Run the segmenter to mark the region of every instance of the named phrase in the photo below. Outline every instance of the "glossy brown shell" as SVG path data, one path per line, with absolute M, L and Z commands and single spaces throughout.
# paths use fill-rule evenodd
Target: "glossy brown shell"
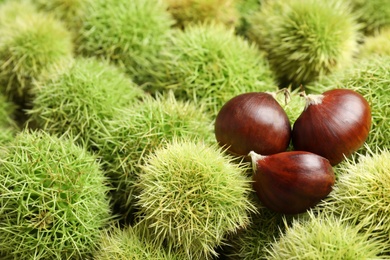
M 215 126 L 215 135 L 218 142 L 221 146 L 227 147 L 230 152 L 237 155 L 242 155 L 246 156 L 250 151 L 254 151 L 260 154 L 266 155 L 281 152 L 286 150 L 290 142 L 291 136 L 291 126 L 288 118 L 284 110 L 274 98 L 270 94 L 262 92 L 251 92 L 239 95 L 228 101 L 221 109 L 216 117 Z
M 292 142 L 295 150 L 302 150 L 312 152 L 322 156 L 328 159 L 332 165 L 336 165 L 356 151 L 363 145 L 368 136 L 371 126 L 371 113 L 369 104 L 360 94 L 352 90 L 344 89 L 335 89 L 323 93 L 323 98 L 321 104 L 310 104 L 301 114 L 294 124 L 292 134 Z
M 314 206 L 322 199 L 323 199 L 330 193 L 335 182 L 335 177 L 333 169 L 328 160 L 322 157 L 312 153 L 300 151 L 290 151 L 268 156 L 264 156 L 254 161 L 255 167 L 255 172 L 253 176 L 253 187 L 262 203 L 270 209 L 276 212 L 287 214 L 294 214 L 301 213 Z

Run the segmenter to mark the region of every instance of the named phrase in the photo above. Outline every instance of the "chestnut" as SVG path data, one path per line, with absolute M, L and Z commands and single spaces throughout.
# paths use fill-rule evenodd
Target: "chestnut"
M 247 92 L 234 97 L 224 104 L 217 115 L 215 122 L 215 135 L 219 145 L 226 147 L 227 151 L 235 155 L 247 156 L 250 151 L 254 151 L 260 154 L 266 155 L 273 154 L 285 151 L 290 143 L 291 135 L 291 126 L 286 113 L 273 96 L 272 94 L 264 92 Z
M 286 214 L 296 214 L 305 212 L 308 209 L 316 205 L 330 193 L 335 182 L 335 175 L 332 167 L 327 159 L 315 154 L 304 151 L 290 151 L 266 156 L 258 154 L 252 151 L 248 154 L 251 158 L 254 171 L 253 178 L 253 187 L 259 199 L 264 206 L 276 212 Z
M 309 95 L 305 96 L 307 101 L 305 109 L 294 123 L 292 133 L 292 143 L 295 150 L 302 150 L 312 152 L 327 158 L 333 166 L 339 163 L 359 149 L 364 143 L 368 136 L 371 126 L 371 112 L 369 104 L 365 98 L 355 91 L 347 89 L 335 89 L 327 91 L 320 95 Z

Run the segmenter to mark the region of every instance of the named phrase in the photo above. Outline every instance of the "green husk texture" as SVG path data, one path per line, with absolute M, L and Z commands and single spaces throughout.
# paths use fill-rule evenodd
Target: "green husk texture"
M 126 226 L 123 228 L 115 226 L 110 229 L 103 230 L 101 237 L 101 242 L 99 245 L 99 249 L 92 259 L 99 260 L 110 260 L 114 259 L 119 260 L 127 260 L 131 259 L 138 260 L 175 260 L 184 259 L 167 252 L 162 248 L 155 247 L 145 239 L 141 229 L 137 227 Z
M 0 28 L 8 23 L 12 23 L 17 17 L 27 15 L 33 14 L 37 12 L 36 8 L 30 1 L 26 0 L 15 0 L 11 1 L 0 1 Z
M 0 127 L 16 127 L 16 123 L 14 119 L 16 108 L 17 108 L 15 104 L 7 99 L 6 96 L 0 93 Z
M 15 129 L 7 127 L 0 127 L 0 150 L 4 150 L 6 149 L 6 145 L 7 143 L 14 139 L 14 137 L 16 134 L 17 133 Z
M 250 223 L 246 228 L 239 231 L 230 237 L 228 243 L 229 244 L 224 251 L 227 259 L 237 260 L 238 259 L 243 260 L 264 259 L 266 253 L 266 249 L 270 243 L 274 242 L 274 240 L 280 236 L 281 232 L 285 229 L 284 220 L 285 220 L 284 215 L 273 212 L 269 210 L 257 202 L 258 212 L 250 214 Z
M 19 129 L 17 124 L 15 120 L 15 115 L 16 107 L 14 103 L 8 100 L 7 99 L 5 95 L 1 94 L 0 95 L 0 148 L 0 152 L 5 149 L 7 143 L 12 140 Z
M 390 96 L 389 92 L 390 76 L 390 56 L 384 56 L 380 57 L 375 55 L 356 61 L 351 67 L 338 73 L 335 73 L 307 87 L 308 91 L 312 93 L 321 93 L 327 90 L 338 88 L 343 88 L 355 90 L 362 95 L 368 102 L 370 104 L 372 117 L 372 127 L 366 142 L 370 148 L 379 147 L 386 148 L 390 147 Z M 363 146 L 360 152 L 363 152 L 367 149 Z
M 272 73 L 262 55 L 255 46 L 235 34 L 233 29 L 228 29 L 224 26 L 215 24 L 189 25 L 185 31 L 177 31 L 170 45 L 167 46 L 155 68 L 154 81 L 151 87 L 151 91 L 163 91 L 172 89 L 177 97 L 184 100 L 191 100 L 205 105 L 207 109 L 215 116 L 222 106 L 230 99 L 239 94 L 255 91 L 274 91 L 277 87 Z
M 87 259 L 96 248 L 100 233 L 100 229 L 106 225 L 111 217 L 109 205 L 107 180 L 100 169 L 95 157 L 89 154 L 69 140 L 55 137 L 43 132 L 22 132 L 8 146 L 6 152 L 1 158 L 0 171 L 0 253 L 11 259 Z
M 354 11 L 358 16 L 359 20 L 363 25 L 364 32 L 368 35 L 376 34 L 382 29 L 386 28 L 390 28 L 390 2 L 387 0 L 346 0 L 350 2 L 353 7 Z
M 74 60 L 70 60 L 67 68 L 60 66 L 52 69 L 50 73 L 41 76 L 34 86 L 32 90 L 34 97 L 32 109 L 27 112 L 30 116 L 30 124 L 42 129 L 52 134 L 62 135 L 66 133 L 75 138 L 75 141 L 86 145 L 92 149 L 93 141 L 95 135 L 104 128 L 104 120 L 113 118 L 117 112 L 116 110 L 129 106 L 139 98 L 145 94 L 141 88 L 132 82 L 132 80 L 120 70 L 112 65 L 93 58 L 85 58 L 79 57 Z
M 384 30 L 386 29 L 380 31 L 380 32 L 373 36 L 368 36 L 364 38 L 364 42 L 360 48 L 359 55 L 359 57 L 368 57 L 372 55 L 381 55 L 390 56 L 390 27 L 389 25 L 389 29 Z
M 168 10 L 172 15 L 176 22 L 175 26 L 177 26 L 180 28 L 185 28 L 189 24 L 196 23 L 200 23 L 211 22 L 224 24 L 225 26 L 234 27 L 238 20 L 238 11 L 236 7 L 237 0 L 164 0 L 168 6 Z
M 359 233 L 359 229 L 355 226 L 351 226 L 343 219 L 330 214 L 323 213 L 318 216 L 309 211 L 309 219 L 301 220 L 298 219 L 294 220 L 291 227 L 287 226 L 285 232 L 274 242 L 267 249 L 267 254 L 265 259 L 281 260 L 290 259 L 321 259 L 325 260 L 344 259 L 383 259 L 378 257 L 383 251 L 386 246 L 383 242 L 370 238 L 370 234 Z
M 261 49 L 265 51 L 271 66 L 277 75 L 283 86 L 291 84 L 295 87 L 313 81 L 322 76 L 328 74 L 349 64 L 358 47 L 359 27 L 348 5 L 342 1 L 336 0 L 323 1 L 311 0 L 283 0 L 271 1 L 263 1 L 259 11 L 254 13 L 250 19 L 252 26 L 248 36 L 258 44 Z
M 76 40 L 78 53 L 89 56 L 98 56 L 110 60 L 128 72 L 136 83 L 143 84 L 146 80 L 149 70 L 154 70 L 149 66 L 165 45 L 171 32 L 171 27 L 174 21 L 162 0 L 114 0 L 110 1 L 104 0 L 96 0 L 86 5 L 85 13 L 82 19 L 82 26 L 79 32 Z
M 348 160 L 339 172 L 339 177 L 338 181 L 329 195 L 319 206 L 320 209 L 337 214 L 343 215 L 344 220 L 359 226 L 361 230 L 372 236 L 383 240 L 387 244 L 386 252 L 390 258 L 390 198 L 388 195 L 390 191 L 390 152 L 387 150 L 372 150 L 369 154 L 359 157 L 359 161 Z
M 249 20 L 249 17 L 251 17 L 252 13 L 258 11 L 260 8 L 261 4 L 261 0 L 237 0 L 237 8 L 239 15 L 239 20 L 236 25 L 235 29 L 237 34 L 246 37 L 249 29 L 251 26 L 251 24 Z
M 303 92 L 305 91 L 299 88 L 293 90 L 290 86 L 290 88 L 286 88 L 279 90 L 281 91 L 273 92 L 276 94 L 273 94 L 275 98 L 282 107 L 286 113 L 289 119 L 291 126 L 293 125 L 296 120 L 304 110 L 306 102 L 304 97 L 301 96 L 301 93 L 305 93 Z
M 25 8 L 23 4 L 15 4 L 10 1 L 2 5 L 0 8 L 5 8 L 4 15 L 9 17 L 1 18 L 0 35 L 0 82 L 2 87 L 2 91 L 10 98 L 21 105 L 25 105 L 29 90 L 33 80 L 37 78 L 42 72 L 54 65 L 59 63 L 73 55 L 73 45 L 71 35 L 64 25 L 53 17 L 44 13 L 32 12 L 31 7 L 26 3 Z M 22 9 L 12 9 L 20 7 Z
M 68 29 L 73 32 L 77 31 L 81 26 L 82 18 L 84 14 L 86 6 L 92 1 L 88 0 L 49 0 L 51 1 L 43 0 L 31 0 L 37 7 L 38 9 L 52 14 L 59 19 L 64 22 Z
M 249 211 L 255 211 L 255 206 L 248 198 L 251 191 L 250 181 L 245 174 L 245 167 L 241 164 L 233 163 L 234 158 L 229 157 L 219 148 L 198 142 L 176 140 L 169 143 L 164 147 L 155 150 L 149 157 L 140 175 L 137 187 L 139 194 L 137 203 L 139 207 L 140 223 L 146 223 L 152 234 L 150 238 L 156 245 L 164 245 L 168 251 L 179 252 L 186 254 L 188 259 L 209 259 L 216 254 L 215 247 L 225 242 L 224 238 L 227 234 L 236 232 L 240 228 L 245 227 L 249 222 Z
M 269 92 L 277 101 L 281 106 L 286 113 L 289 120 L 291 126 L 293 126 L 296 120 L 301 114 L 304 110 L 306 103 L 305 98 L 301 96 L 306 92 L 300 88 L 292 89 L 290 85 L 290 87 L 281 89 L 277 91 L 273 92 Z M 291 141 L 287 150 L 295 150 Z
M 106 121 L 105 125 L 105 129 L 98 137 L 96 142 L 97 152 L 102 159 L 106 173 L 110 176 L 116 190 L 114 197 L 114 204 L 118 204 L 126 218 L 132 210 L 134 201 L 134 196 L 133 191 L 137 176 L 140 170 L 140 165 L 144 163 L 145 156 L 155 149 L 160 148 L 165 141 L 169 141 L 175 138 L 181 138 L 189 140 L 198 140 L 210 143 L 215 140 L 213 132 L 212 119 L 204 112 L 202 107 L 199 107 L 190 102 L 178 101 L 171 92 L 166 95 L 159 95 L 155 97 L 147 96 L 133 106 L 119 111 L 117 116 L 111 120 Z

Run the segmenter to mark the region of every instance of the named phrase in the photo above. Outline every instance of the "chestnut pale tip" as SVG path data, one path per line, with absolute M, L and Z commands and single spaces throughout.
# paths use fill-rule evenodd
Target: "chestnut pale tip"
M 306 99 L 305 110 L 306 110 L 308 106 L 312 105 L 316 105 L 321 104 L 324 97 L 324 95 L 317 95 L 313 94 L 309 94 L 304 96 Z
M 251 159 L 252 163 L 252 167 L 255 172 L 256 172 L 257 168 L 257 161 L 265 158 L 266 156 L 261 155 L 256 153 L 257 152 L 251 151 L 250 151 L 248 155 Z

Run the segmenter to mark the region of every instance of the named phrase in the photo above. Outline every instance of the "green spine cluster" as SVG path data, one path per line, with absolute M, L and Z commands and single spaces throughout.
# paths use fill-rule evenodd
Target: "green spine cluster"
M 389 212 L 390 198 L 388 194 L 390 190 L 390 154 L 389 150 L 373 150 L 368 154 L 360 157 L 358 161 L 350 160 L 343 164 L 343 168 L 340 168 L 338 180 L 328 198 L 319 205 L 319 209 L 327 212 L 331 212 L 335 214 L 342 215 L 345 220 L 358 227 L 370 236 L 383 240 L 386 244 L 386 253 L 390 256 L 390 217 Z
M 345 66 L 349 64 L 357 50 L 360 28 L 348 5 L 342 1 L 336 0 L 321 1 L 313 0 L 279 0 L 277 1 L 264 1 L 259 11 L 253 13 L 250 19 L 252 29 L 248 33 L 250 38 L 257 43 L 261 49 L 265 51 L 271 66 L 277 75 L 282 85 L 292 84 L 296 88 L 301 84 L 305 84 Z
M 126 72 L 130 74 L 134 81 L 139 84 L 144 84 L 147 80 L 148 75 L 153 68 L 150 65 L 164 47 L 171 32 L 171 27 L 174 21 L 162 0 L 114 0 L 110 1 L 104 0 L 96 0 L 85 6 L 86 9 L 82 19 L 82 25 L 76 38 L 77 49 L 78 53 L 89 56 L 96 56 L 105 58 L 122 67 Z
M 227 259 L 236 260 L 238 259 L 243 260 L 264 259 L 268 245 L 276 240 L 285 229 L 284 215 L 273 212 L 264 207 L 257 201 L 258 212 L 252 213 L 250 216 L 250 224 L 246 227 L 236 233 L 238 234 L 233 234 L 229 237 L 224 254 Z
M 4 150 L 6 146 L 5 144 L 6 144 L 13 139 L 18 130 L 18 126 L 16 120 L 15 122 L 16 111 L 16 107 L 14 103 L 7 100 L 6 96 L 2 94 L 0 94 L 0 150 Z
M 1 94 L 0 95 L 0 126 L 1 128 L 8 127 L 16 127 L 15 117 L 16 105 L 12 102 L 8 100 L 7 99 L 5 95 Z
M 390 147 L 390 94 L 388 90 L 390 82 L 390 56 L 383 56 L 371 55 L 373 56 L 358 60 L 349 68 L 338 73 L 332 74 L 318 82 L 312 84 L 307 88 L 310 93 L 321 93 L 327 90 L 338 88 L 343 88 L 355 90 L 362 95 L 368 102 L 371 108 L 372 120 L 372 127 L 366 142 L 370 148 L 379 147 L 386 148 Z M 366 148 L 362 147 L 361 152 Z
M 152 234 L 150 239 L 157 245 L 164 245 L 168 251 L 181 252 L 187 255 L 187 259 L 209 259 L 217 254 L 215 249 L 224 242 L 226 235 L 246 226 L 249 222 L 248 211 L 253 211 L 255 207 L 248 198 L 251 189 L 250 181 L 245 174 L 243 165 L 237 164 L 221 150 L 213 146 L 209 146 L 199 142 L 183 141 L 176 140 L 166 144 L 166 146 L 155 150 L 149 157 L 139 177 L 137 188 L 139 192 L 137 204 L 139 208 L 140 223 L 146 223 Z
M 249 19 L 254 12 L 258 11 L 261 5 L 262 0 L 237 0 L 237 8 L 239 16 L 239 20 L 236 25 L 235 29 L 237 34 L 246 37 L 249 30 L 250 30 L 251 24 Z
M 390 27 L 389 25 L 389 29 L 383 30 L 381 30 L 378 34 L 370 36 L 366 36 L 363 43 L 360 47 L 359 54 L 359 58 L 366 58 L 373 55 L 388 56 L 390 56 Z
M 13 23 L 17 17 L 27 15 L 29 15 L 37 12 L 37 10 L 35 6 L 30 2 L 26 0 L 16 0 L 10 1 L 6 0 L 8 1 L 0 1 L 0 27 L 7 25 L 7 23 Z
M 286 113 L 289 119 L 291 125 L 292 127 L 294 123 L 303 111 L 305 107 L 306 101 L 304 97 L 301 94 L 305 93 L 305 91 L 299 88 L 293 90 L 293 89 L 289 88 L 285 88 L 278 91 L 271 93 L 282 107 Z
M 89 0 L 49 0 L 51 1 L 43 0 L 29 0 L 36 5 L 38 10 L 41 10 L 53 14 L 55 17 L 64 22 L 68 29 L 72 32 L 77 32 L 78 29 L 80 29 L 83 17 L 88 4 L 92 2 Z
M 102 159 L 105 169 L 116 189 L 114 196 L 114 204 L 118 205 L 125 217 L 129 216 L 132 210 L 134 201 L 134 184 L 140 169 L 140 165 L 143 164 L 145 156 L 155 149 L 159 148 L 164 142 L 176 138 L 180 138 L 190 140 L 198 140 L 207 143 L 214 141 L 214 136 L 212 130 L 212 119 L 199 107 L 190 102 L 178 101 L 172 93 L 165 95 L 159 95 L 155 97 L 147 96 L 131 107 L 119 111 L 117 116 L 111 120 L 107 120 L 105 124 L 105 131 L 98 136 L 96 144 L 97 152 Z
M 111 217 L 109 204 L 107 180 L 96 162 L 96 158 L 74 144 L 72 140 L 54 137 L 44 132 L 23 132 L 7 145 L 7 149 L 1 159 L 0 172 L 0 255 L 5 255 L 6 259 L 87 259 L 96 249 L 99 239 L 100 231 L 108 222 Z
M 178 98 L 204 104 L 214 116 L 226 102 L 238 94 L 254 91 L 272 91 L 277 89 L 273 74 L 263 56 L 256 47 L 234 33 L 234 29 L 228 29 L 224 26 L 215 24 L 190 25 L 185 31 L 178 31 L 172 38 L 172 42 L 161 55 L 159 62 L 155 68 L 154 79 L 150 90 L 157 91 L 173 90 Z
M 168 252 L 160 247 L 156 247 L 145 238 L 141 228 L 138 226 L 135 227 L 129 226 L 122 227 L 114 226 L 109 229 L 104 229 L 102 232 L 98 251 L 95 254 L 93 259 L 98 260 L 127 260 L 131 259 L 144 260 L 184 260 L 185 258 Z
M 61 135 L 65 133 L 75 138 L 78 142 L 86 145 L 90 148 L 93 148 L 94 138 L 105 128 L 104 120 L 113 118 L 117 112 L 116 110 L 130 105 L 135 102 L 138 98 L 144 95 L 143 90 L 131 81 L 131 79 L 116 67 L 105 62 L 100 61 L 94 58 L 85 58 L 79 57 L 73 60 L 69 60 L 68 67 L 53 67 L 50 72 L 41 76 L 34 86 L 32 90 L 34 97 L 31 109 L 27 112 L 30 116 L 30 120 L 29 124 L 35 127 L 43 129 L 52 134 Z
M 9 142 L 13 140 L 15 135 L 16 135 L 16 130 L 15 130 L 11 128 L 6 128 L 0 127 L 0 153 L 7 149 L 6 148 L 6 147 Z
M 385 28 L 390 28 L 390 2 L 387 0 L 347 0 L 352 6 L 354 11 L 357 15 L 359 20 L 363 25 L 363 31 L 368 35 L 376 34 L 381 30 Z
M 7 149 L 6 148 L 8 143 L 13 140 L 14 136 L 15 136 L 19 129 L 18 124 L 15 120 L 16 114 L 16 108 L 15 104 L 8 100 L 5 95 L 4 95 L 0 93 L 0 153 Z
M 168 6 L 168 10 L 172 15 L 176 22 L 176 26 L 184 29 L 188 24 L 209 22 L 220 23 L 226 26 L 233 27 L 237 23 L 238 19 L 238 11 L 236 5 L 237 0 L 164 0 Z
M 359 229 L 355 226 L 350 226 L 346 220 L 333 215 L 324 213 L 316 215 L 309 211 L 309 219 L 299 220 L 293 220 L 291 227 L 287 227 L 280 237 L 267 248 L 267 252 L 265 259 L 279 260 L 292 259 L 321 259 L 325 260 L 344 259 L 379 259 L 380 255 L 387 246 L 381 241 L 372 239 L 369 234 L 363 233 L 359 233 Z
M 0 24 L 0 62 L 1 66 L 0 75 L 0 81 L 3 92 L 13 100 L 23 106 L 28 102 L 29 93 L 33 80 L 37 78 L 42 72 L 57 64 L 61 63 L 73 55 L 73 45 L 71 35 L 64 25 L 52 16 L 45 13 L 35 12 L 31 4 L 18 2 L 9 1 L 0 6 L 0 12 L 2 16 Z

